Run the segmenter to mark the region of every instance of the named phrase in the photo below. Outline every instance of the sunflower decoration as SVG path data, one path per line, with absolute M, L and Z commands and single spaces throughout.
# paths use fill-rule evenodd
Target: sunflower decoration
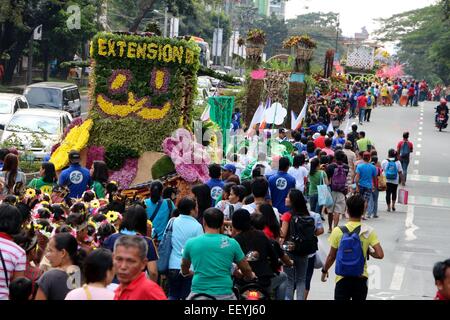
M 100 208 L 100 201 L 96 199 L 92 200 L 90 203 L 90 207 L 94 209 L 96 209 Z
M 106 219 L 111 223 L 115 223 L 119 218 L 120 214 L 118 212 L 114 211 L 108 211 L 105 216 L 106 216 Z
M 89 219 L 88 225 L 92 226 L 93 227 L 97 230 L 98 229 L 98 225 L 91 219 Z
M 34 198 L 36 195 L 36 190 L 31 188 L 28 188 L 25 193 L 26 196 L 30 198 Z

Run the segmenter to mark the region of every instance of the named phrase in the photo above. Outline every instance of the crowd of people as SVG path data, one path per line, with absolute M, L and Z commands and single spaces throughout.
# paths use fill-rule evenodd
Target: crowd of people
M 312 97 L 305 126 L 295 131 L 278 130 L 277 140 L 289 150 L 279 156 L 257 151 L 256 156 L 250 153 L 251 146 L 246 145 L 228 155 L 226 163 L 209 165 L 209 182 L 192 185 L 191 195 L 180 198 L 175 188 L 166 186 L 160 181 L 151 182 L 146 199 L 129 199 L 123 196 L 117 183 L 110 181 L 106 164 L 96 160 L 90 169 L 82 167 L 80 152 L 72 151 L 69 155 L 70 165 L 57 177 L 54 165 L 48 161 L 42 164 L 39 177 L 27 183 L 16 154 L 0 149 L 2 189 L 2 203 L 0 207 L 0 299 L 25 300 L 163 300 L 205 299 L 234 300 L 242 297 L 248 284 L 256 285 L 263 296 L 279 300 L 308 299 L 314 270 L 321 269 L 321 281 L 327 281 L 329 271 L 335 263 L 336 283 L 334 297 L 338 300 L 365 300 L 368 292 L 367 258 L 383 259 L 384 254 L 376 231 L 363 221 L 379 217 L 378 200 L 379 192 L 386 192 L 386 212 L 395 212 L 398 185 L 406 183 L 408 165 L 413 148 L 406 131 L 400 142 L 385 155 L 379 152 L 370 138 L 354 122 L 348 133 L 339 128 L 347 113 L 352 117 L 359 113 L 359 122 L 370 121 L 369 100 L 371 106 L 390 102 L 383 94 L 384 83 L 379 98 L 377 85 L 356 82 L 342 91 L 336 90 L 330 95 Z M 449 265 L 447 261 L 436 266 L 434 272 L 439 290 L 437 299 L 449 298 Z M 330 250 L 325 260 L 319 254 L 319 235 L 329 233 Z M 248 140 L 257 142 L 267 132 L 258 132 Z M 337 131 L 327 132 L 330 125 Z

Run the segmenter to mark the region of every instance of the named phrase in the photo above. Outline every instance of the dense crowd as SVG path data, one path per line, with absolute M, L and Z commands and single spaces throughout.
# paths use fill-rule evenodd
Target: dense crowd
M 379 153 L 371 139 L 354 123 L 346 130 L 339 129 L 348 114 L 350 118 L 359 116 L 359 122 L 370 121 L 371 110 L 379 105 L 391 105 L 409 85 L 396 81 L 377 84 L 356 82 L 325 96 L 317 90 L 310 100 L 304 126 L 292 131 L 279 128 L 271 138 L 286 147 L 283 154 L 272 155 L 254 147 L 274 130 L 259 130 L 252 136 L 247 136 L 248 143 L 228 154 L 226 163 L 209 165 L 210 181 L 192 186 L 190 195 L 180 198 L 176 189 L 164 185 L 164 181 L 154 181 L 149 185 L 148 196 L 141 199 L 127 199 L 116 182 L 110 180 L 105 162 L 96 161 L 89 170 L 81 165 L 80 153 L 73 151 L 69 154 L 70 166 L 61 172 L 58 179 L 52 162 L 43 162 L 39 177 L 27 183 L 17 156 L 9 150 L 0 150 L 2 189 L 2 203 L 0 207 L 0 246 L 2 261 L 0 268 L 0 299 L 23 300 L 158 300 L 209 299 L 230 300 L 245 297 L 249 285 L 258 286 L 260 295 L 280 300 L 307 300 L 314 271 L 321 268 L 321 281 L 326 281 L 331 267 L 335 264 L 336 282 L 334 297 L 338 300 L 365 300 L 367 295 L 367 261 L 369 256 L 380 260 L 385 256 L 375 230 L 362 221 L 380 217 L 378 206 L 379 193 L 384 191 L 388 213 L 395 211 L 399 184 L 405 185 L 409 160 L 413 149 L 408 132 L 386 155 Z M 439 291 L 437 298 L 449 298 L 449 261 L 435 266 L 435 275 Z M 319 236 L 328 231 L 331 249 L 325 257 L 319 254 Z M 420 101 L 421 83 L 410 82 L 416 95 Z

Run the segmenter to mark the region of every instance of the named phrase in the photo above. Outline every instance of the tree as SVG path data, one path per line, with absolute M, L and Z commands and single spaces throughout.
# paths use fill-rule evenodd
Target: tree
M 269 17 L 264 17 L 261 19 L 256 21 L 256 28 L 262 29 L 266 33 L 267 37 L 267 43 L 264 50 L 268 58 L 274 56 L 277 52 L 277 50 L 282 48 L 282 43 L 287 37 L 288 33 L 288 29 L 286 23 L 278 18 L 274 13 Z
M 336 47 L 336 43 L 337 33 L 342 34 L 341 30 L 337 28 L 339 19 L 338 14 L 333 12 L 324 13 L 322 12 L 313 12 L 297 16 L 295 19 L 287 20 L 287 25 L 289 36 L 306 34 L 317 41 L 317 48 L 315 49 L 313 62 L 322 66 L 325 56 L 327 50 Z M 339 37 L 337 48 L 337 53 L 342 57 L 345 50 Z
M 436 4 L 420 9 L 409 11 L 394 15 L 386 19 L 378 19 L 382 26 L 375 32 L 379 40 L 386 41 L 396 41 L 398 46 L 397 58 L 405 64 L 405 71 L 417 79 L 424 78 L 432 82 L 442 82 L 447 85 L 450 83 L 450 57 L 448 53 L 450 50 L 450 22 L 448 18 L 448 1 L 442 0 Z

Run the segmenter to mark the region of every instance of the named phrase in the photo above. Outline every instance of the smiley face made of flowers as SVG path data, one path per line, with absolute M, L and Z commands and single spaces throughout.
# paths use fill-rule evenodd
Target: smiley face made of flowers
M 164 118 L 171 108 L 171 102 L 167 101 L 161 106 L 151 106 L 151 96 L 137 97 L 136 94 L 128 90 L 130 84 L 133 80 L 133 76 L 130 70 L 122 69 L 115 69 L 112 73 L 108 80 L 108 90 L 111 95 L 122 94 L 127 94 L 127 101 L 117 101 L 110 98 L 104 94 L 98 94 L 96 101 L 98 106 L 104 113 L 110 116 L 117 116 L 121 118 L 133 115 L 137 116 L 145 120 L 160 120 Z M 150 75 L 149 84 L 153 91 L 158 94 L 167 93 L 170 80 L 170 71 L 166 68 L 160 68 L 154 67 Z

